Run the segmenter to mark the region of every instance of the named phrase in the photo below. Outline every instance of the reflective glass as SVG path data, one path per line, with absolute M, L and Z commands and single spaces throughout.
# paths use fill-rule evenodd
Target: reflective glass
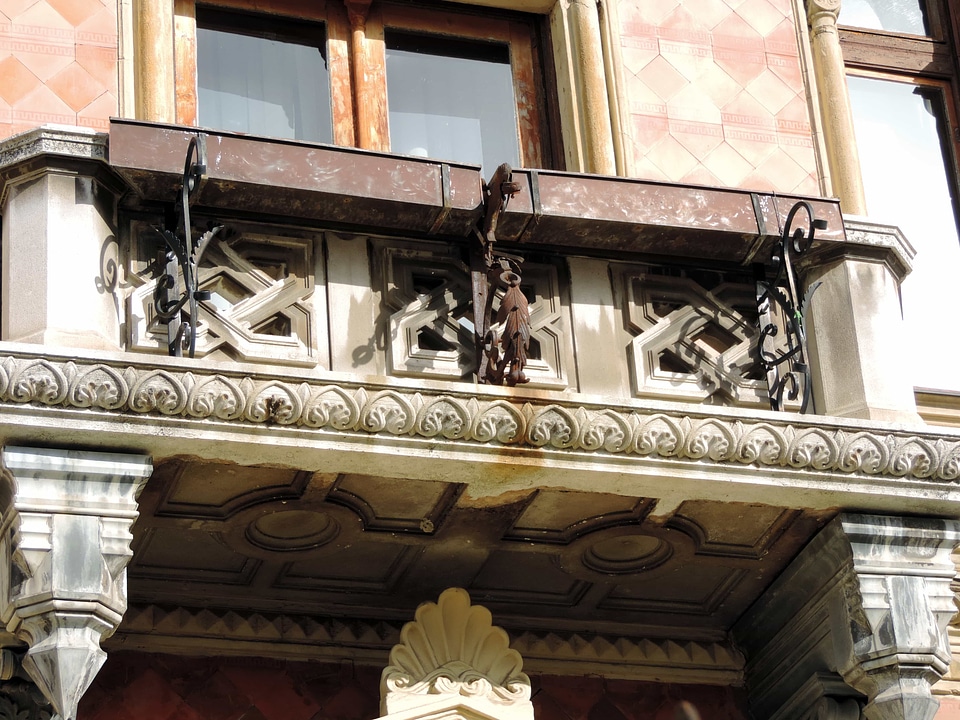
M 387 32 L 386 68 L 391 151 L 399 153 L 480 164 L 486 177 L 500 164 L 505 162 L 519 166 L 519 148 L 515 102 L 508 46 L 499 44 L 443 39 L 398 32 Z
M 197 28 L 198 121 L 201 126 L 282 138 L 330 143 L 332 139 L 331 108 L 328 73 L 323 53 L 323 28 L 315 24 L 312 28 L 318 36 L 309 42 L 274 33 L 270 37 L 218 29 Z
M 960 261 L 960 244 L 949 169 L 944 153 L 943 99 L 938 89 L 870 78 L 848 77 L 869 215 L 878 221 L 898 225 L 917 252 L 913 270 L 902 286 L 902 304 L 909 335 L 905 344 L 910 355 L 914 385 L 920 387 L 960 390 L 960 377 L 952 360 L 960 349 L 960 338 L 952 328 L 944 325 L 943 310 L 960 306 L 960 284 L 956 279 Z
M 839 24 L 848 26 L 927 36 L 928 30 L 923 0 L 843 0 L 838 20 Z

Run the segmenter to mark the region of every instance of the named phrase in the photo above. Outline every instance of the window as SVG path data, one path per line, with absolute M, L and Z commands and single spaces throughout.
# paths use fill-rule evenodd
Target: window
M 249 15 L 201 10 L 197 14 L 197 112 L 199 125 L 262 135 L 328 143 L 332 141 L 332 121 L 324 26 L 319 24 L 286 22 L 276 19 L 264 23 Z
M 196 77 L 178 77 L 178 117 L 183 122 L 220 129 L 309 141 L 326 142 L 483 165 L 485 175 L 504 161 L 516 166 L 543 167 L 546 146 L 541 136 L 542 86 L 538 70 L 538 23 L 518 14 L 427 9 L 408 5 L 374 4 L 360 19 L 335 0 L 329 0 L 321 14 L 309 15 L 313 3 L 304 1 L 301 16 L 249 13 L 235 9 L 236 0 L 230 9 L 208 4 L 196 8 Z
M 908 344 L 915 387 L 960 390 L 960 378 L 948 361 L 960 348 L 955 332 L 944 327 L 942 309 L 960 304 L 960 291 L 954 279 L 960 270 L 960 234 L 958 230 L 958 181 L 956 155 L 957 121 L 957 59 L 946 5 L 932 0 L 845 0 L 839 19 L 859 153 L 869 215 L 879 221 L 897 224 L 917 251 L 914 269 L 902 286 L 902 308 L 910 336 Z

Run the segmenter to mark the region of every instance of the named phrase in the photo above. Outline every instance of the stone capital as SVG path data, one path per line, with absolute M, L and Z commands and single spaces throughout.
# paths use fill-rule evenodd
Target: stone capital
M 63 720 L 75 720 L 78 703 L 106 658 L 99 641 L 115 632 L 126 609 L 126 567 L 131 557 L 131 526 L 138 514 L 136 499 L 152 470 L 151 460 L 145 456 L 63 450 L 8 447 L 2 451 L 4 473 L 0 491 L 3 513 L 0 528 L 0 619 L 7 630 L 29 646 L 22 667 Z
M 897 226 L 876 222 L 865 217 L 850 215 L 844 215 L 845 240 L 841 242 L 819 243 L 801 258 L 801 268 L 805 270 L 845 260 L 880 263 L 886 267 L 898 283 L 902 282 L 911 271 L 917 251 Z
M 98 181 L 118 193 L 124 189 L 122 181 L 107 166 L 107 153 L 108 135 L 85 128 L 60 125 L 45 125 L 0 141 L 0 208 L 1 210 L 11 187 L 46 172 L 58 172 L 95 177 Z
M 841 0 L 806 0 L 806 4 L 808 21 L 812 26 L 816 24 L 825 22 L 835 26 L 837 21 L 841 6 Z

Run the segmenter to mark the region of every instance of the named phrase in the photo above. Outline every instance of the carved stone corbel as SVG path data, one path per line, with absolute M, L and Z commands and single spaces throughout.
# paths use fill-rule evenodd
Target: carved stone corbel
M 740 622 L 735 631 L 748 657 L 747 677 L 755 716 L 791 720 L 811 717 L 812 706 L 800 709 L 792 699 L 813 674 L 833 674 L 867 698 L 862 716 L 868 720 L 932 720 L 939 705 L 930 688 L 947 671 L 951 657 L 946 628 L 956 611 L 951 583 L 956 572 L 950 554 L 960 540 L 960 522 L 953 520 L 844 514 L 836 518 L 815 538 Z M 829 717 L 843 717 L 850 702 L 833 700 L 819 709 Z
M 4 474 L 2 486 L 3 510 L 0 538 L 0 623 L 29 647 L 22 663 L 25 671 L 63 720 L 75 720 L 79 701 L 107 657 L 99 643 L 115 631 L 126 609 L 126 567 L 132 555 L 130 527 L 138 515 L 136 499 L 152 470 L 151 460 L 145 456 L 9 447 L 2 451 Z
M 400 720 L 424 720 L 431 717 L 458 720 L 494 719 L 499 720 L 533 720 L 530 680 L 522 671 L 522 659 L 519 653 L 509 647 L 509 638 L 504 630 L 493 625 L 490 612 L 482 606 L 472 605 L 466 590 L 451 588 L 441 594 L 437 603 L 424 603 L 417 609 L 414 621 L 406 624 L 401 631 L 401 642 L 391 649 L 388 666 L 381 675 L 381 711 L 385 718 Z
M 851 549 L 851 559 L 845 564 L 842 584 L 850 631 L 841 637 L 838 669 L 845 681 L 869 698 L 863 715 L 870 720 L 933 719 L 939 705 L 930 688 L 948 671 L 951 657 L 946 628 L 956 612 L 951 584 L 955 571 L 951 555 L 960 539 L 960 523 L 952 521 L 855 516 L 847 519 L 843 526 Z

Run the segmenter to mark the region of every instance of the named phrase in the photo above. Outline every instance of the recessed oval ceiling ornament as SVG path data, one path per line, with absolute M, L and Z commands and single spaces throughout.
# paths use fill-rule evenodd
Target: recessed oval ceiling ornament
M 247 540 L 262 549 L 280 552 L 304 550 L 321 546 L 333 540 L 340 533 L 340 527 L 336 520 L 326 513 L 300 510 L 289 510 L 266 514 L 260 517 L 249 526 L 246 533 Z
M 446 701 L 451 707 L 466 705 L 476 709 L 493 706 L 499 708 L 498 717 L 509 707 L 509 718 L 523 720 L 533 720 L 530 680 L 522 671 L 522 659 L 519 653 L 509 647 L 509 638 L 504 630 L 493 625 L 491 613 L 484 606 L 472 605 L 468 593 L 461 588 L 450 588 L 442 593 L 437 603 L 424 603 L 417 609 L 414 621 L 406 624 L 401 631 L 401 642 L 394 646 L 381 677 L 381 713 L 387 715 L 429 705 L 435 711 L 439 702 Z
M 584 565 L 594 571 L 606 574 L 626 574 L 642 572 L 660 566 L 672 556 L 673 550 L 669 543 L 653 536 L 641 534 L 629 534 L 605 538 L 593 544 L 583 553 L 582 560 Z

